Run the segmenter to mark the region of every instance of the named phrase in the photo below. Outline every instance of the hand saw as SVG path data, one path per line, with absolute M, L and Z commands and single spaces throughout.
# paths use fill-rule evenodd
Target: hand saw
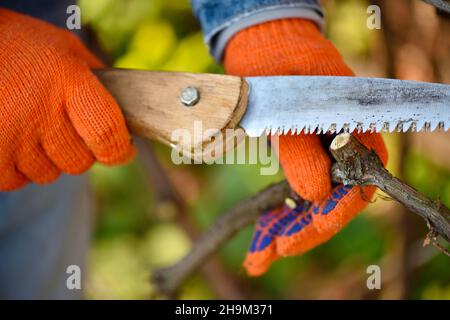
M 202 131 L 214 129 L 218 134 L 226 129 L 242 128 L 248 136 L 255 137 L 265 134 L 288 134 L 338 132 L 344 131 L 349 132 L 356 130 L 360 132 L 392 132 L 448 130 L 450 122 L 450 85 L 388 79 L 348 77 L 311 76 L 239 77 L 223 75 L 144 71 L 120 69 L 105 69 L 94 71 L 100 80 L 116 99 L 122 109 L 130 129 L 134 132 L 147 138 L 156 139 L 173 146 L 178 143 L 172 139 L 172 133 L 178 129 L 185 129 L 194 134 L 194 121 L 202 121 Z M 197 145 L 205 145 L 211 142 L 211 134 L 195 139 L 190 146 L 181 146 L 181 149 L 191 149 Z

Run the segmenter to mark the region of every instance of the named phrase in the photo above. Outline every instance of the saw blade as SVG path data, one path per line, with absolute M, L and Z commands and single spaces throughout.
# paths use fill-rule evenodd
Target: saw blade
M 360 132 L 392 132 L 448 130 L 450 121 L 450 85 L 388 79 L 348 77 L 310 76 L 280 76 L 278 77 L 250 77 L 246 78 L 250 88 L 248 108 L 240 123 L 249 136 L 259 136 L 263 134 L 286 134 L 338 132 L 352 132 L 356 130 Z

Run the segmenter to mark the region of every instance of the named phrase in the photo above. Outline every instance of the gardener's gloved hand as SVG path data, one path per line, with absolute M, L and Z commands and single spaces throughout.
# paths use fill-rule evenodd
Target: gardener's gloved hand
M 293 210 L 287 206 L 263 214 L 257 224 L 257 228 L 244 265 L 250 275 L 259 275 L 265 272 L 273 261 L 282 256 L 296 255 L 304 252 L 328 240 L 341 229 L 359 212 L 365 207 L 375 191 L 374 187 L 354 188 L 340 185 L 333 188 L 330 174 L 331 160 L 322 142 L 321 137 L 315 134 L 279 136 L 279 158 L 285 174 L 293 190 L 303 198 L 314 203 L 308 210 L 299 205 Z M 313 22 L 300 19 L 285 19 L 265 23 L 245 29 L 232 38 L 226 49 L 224 65 L 227 73 L 242 76 L 305 75 L 319 75 L 352 76 L 352 72 L 346 65 L 335 47 L 323 37 Z M 355 134 L 365 146 L 376 151 L 385 164 L 387 160 L 387 152 L 380 134 Z
M 88 169 L 96 160 L 108 165 L 119 164 L 132 158 L 135 152 L 121 112 L 114 100 L 89 69 L 102 67 L 102 63 L 87 50 L 77 38 L 69 32 L 33 18 L 6 10 L 0 9 L 0 178 L 0 191 L 7 191 L 17 189 L 30 182 L 42 184 L 53 182 L 62 172 L 70 174 L 78 174 Z

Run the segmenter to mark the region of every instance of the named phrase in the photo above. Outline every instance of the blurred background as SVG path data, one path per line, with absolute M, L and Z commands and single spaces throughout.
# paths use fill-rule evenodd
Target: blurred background
M 86 286 L 88 299 L 146 299 L 152 296 L 154 289 L 149 281 L 151 269 L 170 265 L 187 253 L 194 239 L 225 210 L 271 183 L 281 180 L 284 176 L 260 176 L 258 165 L 172 165 L 169 148 L 153 143 L 141 157 L 127 166 L 111 169 L 96 164 L 90 174 L 95 195 L 97 227 L 89 257 L 89 275 Z M 180 299 L 235 298 L 313 299 L 320 298 L 380 299 L 450 299 L 450 259 L 432 247 L 421 248 L 427 229 L 422 220 L 378 192 L 372 204 L 332 240 L 302 256 L 283 259 L 275 263 L 267 274 L 258 278 L 248 278 L 241 266 L 253 231 L 251 226 L 239 233 L 182 288 Z M 358 76 L 383 77 L 450 83 L 450 18 L 437 16 L 433 7 L 420 1 L 406 0 L 389 1 L 341 0 L 321 1 L 327 13 L 326 34 L 335 44 Z M 222 73 L 223 69 L 212 60 L 204 44 L 198 23 L 192 15 L 188 0 L 80 0 L 83 23 L 90 27 L 105 57 L 116 67 L 140 69 Z M 430 197 L 438 198 L 450 208 L 450 133 L 423 134 L 385 135 L 390 153 L 389 170 Z M 382 274 L 382 290 L 369 291 L 366 287 L 366 267 L 371 264 L 381 265 Z M 382 30 L 369 30 L 366 26 L 367 8 L 370 3 L 381 6 Z

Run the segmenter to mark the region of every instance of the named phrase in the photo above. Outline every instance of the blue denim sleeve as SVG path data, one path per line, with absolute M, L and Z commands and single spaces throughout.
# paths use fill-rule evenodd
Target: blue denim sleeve
M 229 39 L 239 31 L 248 27 L 268 21 L 286 18 L 302 18 L 312 20 L 322 29 L 323 27 L 323 12 L 318 0 L 191 0 L 194 13 L 200 22 L 204 33 L 205 41 L 216 60 L 220 62 L 224 50 Z

